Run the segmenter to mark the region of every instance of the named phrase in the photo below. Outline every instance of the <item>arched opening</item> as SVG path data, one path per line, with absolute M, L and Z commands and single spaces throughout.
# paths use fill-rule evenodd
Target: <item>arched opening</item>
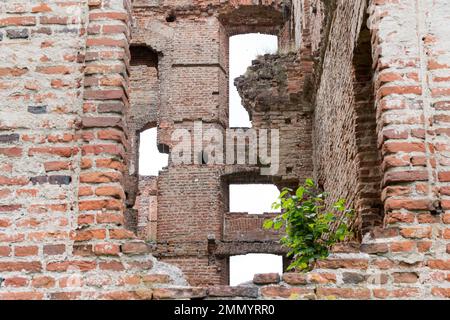
M 232 256 L 229 259 L 229 285 L 234 286 L 252 281 L 255 274 L 262 273 L 275 273 L 282 274 L 283 270 L 283 257 L 279 255 L 269 254 L 248 254 L 244 255 Z
M 169 155 L 165 153 L 160 152 L 158 148 L 157 141 L 157 128 L 150 128 L 140 133 L 139 144 L 139 175 L 148 176 L 157 176 L 162 169 L 168 165 L 168 161 Z
M 137 231 L 139 215 L 136 208 L 136 199 L 140 190 L 139 161 L 139 143 L 141 131 L 150 124 L 155 124 L 157 121 L 157 110 L 160 103 L 160 87 L 158 69 L 159 57 L 157 52 L 145 45 L 130 45 L 130 53 L 129 84 L 130 88 L 129 92 L 130 106 L 126 114 L 126 119 L 128 130 L 129 147 L 127 150 L 127 169 L 128 173 L 125 177 L 125 183 L 126 203 L 127 209 L 125 213 L 125 224 L 130 230 Z
M 168 154 L 159 152 L 157 144 L 157 128 L 151 128 L 140 132 L 138 141 L 139 145 L 139 159 L 138 163 L 139 173 L 139 191 L 136 200 L 135 207 L 137 211 L 137 218 L 136 227 L 138 236 L 143 239 L 150 241 L 156 241 L 157 225 L 157 189 L 159 171 L 168 166 Z
M 250 116 L 241 103 L 241 99 L 234 83 L 234 79 L 245 73 L 247 69 L 258 56 L 266 54 L 273 54 L 277 52 L 278 48 L 278 37 L 274 35 L 254 33 L 234 35 L 229 38 L 229 123 L 229 127 L 236 127 L 249 128 L 252 126 Z

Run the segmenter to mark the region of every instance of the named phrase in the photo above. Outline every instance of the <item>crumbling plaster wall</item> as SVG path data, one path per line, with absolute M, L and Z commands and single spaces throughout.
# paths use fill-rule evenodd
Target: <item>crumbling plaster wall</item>
M 124 227 L 125 192 L 123 178 L 125 174 L 127 142 L 127 128 L 122 118 L 128 108 L 128 73 L 131 6 L 130 1 L 76 1 L 72 2 L 50 1 L 9 1 L 0 3 L 0 51 L 1 59 L 0 164 L 2 171 L 0 178 L 0 299 L 117 299 L 152 298 L 155 284 L 186 284 L 178 269 L 159 262 L 148 253 L 148 246 Z

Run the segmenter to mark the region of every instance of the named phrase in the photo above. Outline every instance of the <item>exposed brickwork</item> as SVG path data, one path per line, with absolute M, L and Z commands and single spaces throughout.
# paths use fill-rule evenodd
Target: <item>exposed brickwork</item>
M 144 0 L 128 1 L 91 0 L 87 1 L 17 1 L 0 4 L 0 268 L 0 299 L 152 299 L 239 297 L 258 299 L 378 299 L 449 298 L 450 178 L 448 157 L 450 57 L 449 37 L 446 25 L 450 10 L 445 0 L 423 1 L 396 0 L 346 1 L 295 0 L 291 3 L 279 1 L 189 1 L 185 2 Z M 228 288 L 229 256 L 258 252 L 284 254 L 286 250 L 276 242 L 279 235 L 261 229 L 262 221 L 271 214 L 259 216 L 228 212 L 228 184 L 233 183 L 274 183 L 280 186 L 295 184 L 312 175 L 329 194 L 329 201 L 346 198 L 357 213 L 358 242 L 338 245 L 327 260 L 318 262 L 313 271 L 305 274 L 255 275 L 254 283 Z M 170 153 L 173 146 L 170 136 L 175 129 L 192 128 L 195 121 L 203 120 L 205 129 L 214 128 L 222 132 L 228 127 L 228 36 L 257 31 L 279 35 L 280 54 L 260 58 L 238 82 L 246 105 L 257 128 L 274 127 L 281 129 L 281 174 L 261 177 L 258 166 L 224 165 L 175 165 L 172 161 L 159 177 L 138 177 L 138 133 L 145 128 L 157 127 L 159 150 Z
M 24 1 L 1 4 L 0 32 L 9 35 L 1 41 L 1 94 L 3 103 L 0 113 L 1 159 L 2 175 L 0 179 L 0 241 L 1 245 L 0 272 L 1 278 L 0 299 L 151 298 L 153 283 L 147 284 L 144 277 L 158 273 L 166 274 L 170 282 L 179 279 L 177 273 L 164 268 L 149 255 L 147 246 L 132 233 L 124 228 L 124 186 L 122 182 L 126 163 L 127 134 L 121 117 L 128 107 L 128 45 L 131 8 L 128 1 L 97 1 L 53 2 Z

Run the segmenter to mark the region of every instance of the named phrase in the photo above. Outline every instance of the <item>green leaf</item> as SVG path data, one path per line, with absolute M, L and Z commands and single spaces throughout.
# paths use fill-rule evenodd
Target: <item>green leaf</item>
M 283 225 L 283 221 L 279 221 L 275 222 L 273 227 L 274 227 L 275 230 L 279 230 Z
M 296 192 L 296 195 L 298 199 L 303 199 L 303 195 L 305 190 L 303 187 L 299 187 Z
M 273 220 L 266 220 L 263 225 L 264 228 L 267 229 L 271 229 L 273 225 Z
M 345 240 L 348 236 L 352 234 L 349 230 L 349 224 L 352 220 L 354 216 L 353 210 L 346 208 L 346 203 L 345 199 L 341 199 L 332 204 L 332 210 L 327 211 L 328 205 L 326 192 L 320 192 L 312 179 L 306 179 L 305 183 L 297 188 L 295 192 L 291 189 L 287 188 L 283 189 L 277 201 L 273 204 L 273 208 L 282 209 L 282 214 L 278 215 L 275 219 L 265 221 L 263 225 L 267 229 L 272 229 L 279 230 L 284 226 L 284 234 L 279 242 L 289 250 L 287 255 L 293 260 L 289 268 L 304 271 L 308 269 L 312 262 L 328 257 L 330 247 L 339 241 Z M 335 225 L 339 219 L 339 225 Z

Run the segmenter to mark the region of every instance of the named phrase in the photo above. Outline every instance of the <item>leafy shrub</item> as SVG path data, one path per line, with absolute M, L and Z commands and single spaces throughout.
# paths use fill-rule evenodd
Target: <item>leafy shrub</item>
M 273 205 L 274 209 L 281 209 L 282 213 L 273 219 L 265 221 L 264 228 L 278 230 L 285 226 L 286 230 L 286 235 L 281 239 L 281 243 L 290 249 L 288 256 L 293 258 L 293 261 L 288 268 L 288 270 L 295 269 L 302 271 L 310 270 L 314 262 L 328 257 L 330 247 L 340 241 L 342 241 L 347 237 L 352 235 L 348 224 L 353 216 L 353 211 L 346 208 L 346 201 L 342 199 L 334 203 L 331 211 L 327 211 L 324 203 L 326 194 L 317 188 L 313 180 L 307 179 L 304 185 L 300 186 L 294 193 L 292 189 L 287 188 L 283 189 L 278 199 Z

